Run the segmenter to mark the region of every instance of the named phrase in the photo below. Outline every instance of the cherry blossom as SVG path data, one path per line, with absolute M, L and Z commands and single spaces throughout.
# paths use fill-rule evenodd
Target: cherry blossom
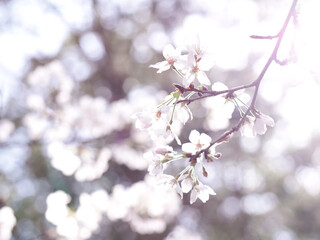
M 192 39 L 192 40 L 188 45 L 187 43 L 187 47 L 189 54 L 189 55 L 198 57 L 196 58 L 198 59 L 203 59 L 207 54 L 208 46 L 203 44 L 203 42 L 201 42 L 199 34 L 198 36 L 197 34 L 196 39 Z
M 256 118 L 254 124 L 254 132 L 260 135 L 266 134 L 265 133 L 267 129 L 266 125 L 273 127 L 275 124 L 273 119 L 269 116 L 262 113 L 256 113 Z
M 165 154 L 159 154 L 153 151 L 150 151 L 146 153 L 145 152 L 144 157 L 145 159 L 149 160 L 150 163 L 149 164 L 148 171 L 150 175 L 157 175 L 163 173 L 165 162 Z
M 240 132 L 242 136 L 250 137 L 254 137 L 256 135 L 254 130 L 254 126 L 255 118 L 251 116 L 246 116 L 240 128 Z
M 170 175 L 164 174 L 160 174 L 156 177 L 158 177 L 158 183 L 163 184 L 167 187 L 167 188 L 176 190 L 179 195 L 180 195 L 181 199 L 183 198 L 183 191 L 179 184 L 177 179 L 174 177 Z
M 183 124 L 185 124 L 190 118 L 191 120 L 193 119 L 193 115 L 190 109 L 185 103 L 180 103 L 182 104 L 179 104 L 175 111 L 176 111 L 176 115 L 178 120 Z M 185 99 L 181 97 L 181 100 Z
M 185 65 L 185 61 L 184 61 L 182 56 L 181 55 L 181 49 L 177 48 L 176 50 L 171 44 L 169 44 L 165 46 L 163 50 L 163 55 L 166 60 L 155 64 L 150 66 L 150 67 L 158 69 L 157 73 L 161 73 L 161 72 L 169 70 L 172 66 L 173 67 L 176 69 L 181 70 Z
M 273 127 L 275 124 L 273 119 L 269 116 L 259 112 L 255 112 L 254 115 L 257 117 L 248 116 L 245 118 L 243 123 L 241 127 L 240 126 L 240 131 L 242 135 L 243 136 L 250 137 L 254 137 L 258 134 L 261 135 L 265 134 L 265 133 L 267 129 L 267 125 L 271 127 Z
M 206 85 L 210 85 L 211 83 L 205 72 L 205 71 L 209 71 L 213 66 L 214 65 L 212 62 L 203 60 L 202 59 L 198 59 L 194 56 L 190 55 L 189 54 L 186 69 L 186 74 L 182 84 L 186 87 L 187 87 L 196 80 L 201 84 Z
M 229 124 L 229 118 L 230 120 L 235 109 L 234 103 L 231 101 L 227 101 L 225 97 L 227 96 L 223 95 L 219 95 L 217 96 L 212 98 L 208 98 L 203 102 L 203 106 L 207 108 L 208 109 L 208 113 L 206 119 L 206 126 L 211 130 L 218 130 L 225 129 Z M 228 90 L 228 87 L 222 83 L 218 82 L 217 82 L 212 85 L 212 90 L 215 91 L 219 91 Z
M 201 133 L 201 134 L 196 130 L 192 130 L 189 136 L 190 143 L 184 143 L 182 146 L 182 151 L 193 154 L 200 150 L 201 150 L 208 147 L 209 146 L 211 141 L 211 137 L 204 133 Z
M 170 118 L 174 107 L 165 105 L 161 107 L 156 109 L 146 109 L 141 112 L 137 113 L 134 117 L 136 120 L 136 127 L 140 128 L 140 129 L 148 131 L 152 139 L 156 140 L 160 138 L 163 138 L 168 141 L 175 139 L 180 146 L 181 143 L 179 138 L 176 133 L 180 128 L 176 121 L 174 123 L 176 124 L 170 124 Z
M 190 199 L 190 204 L 194 203 L 198 197 L 203 203 L 204 203 L 209 200 L 209 195 L 216 195 L 216 194 L 212 188 L 199 182 L 199 184 L 195 185 L 192 190 L 191 192 Z

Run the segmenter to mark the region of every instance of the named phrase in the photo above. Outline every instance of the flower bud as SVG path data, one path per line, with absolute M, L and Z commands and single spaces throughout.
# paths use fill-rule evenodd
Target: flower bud
M 219 159 L 222 155 L 222 154 L 218 152 L 219 153 L 217 153 L 212 156 L 216 159 Z
M 205 178 L 206 176 L 207 178 L 208 174 L 204 166 L 202 168 L 202 173 Z
M 172 153 L 172 151 L 173 151 L 171 147 L 167 146 L 158 146 L 160 147 L 156 147 L 154 150 L 154 153 L 162 155 L 164 155 L 168 153 Z
M 193 90 L 194 89 L 194 85 L 195 84 L 191 83 L 188 88 L 189 90 Z
M 178 90 L 183 94 L 185 92 L 185 88 L 183 86 L 176 84 L 173 85 L 178 89 L 176 90 Z

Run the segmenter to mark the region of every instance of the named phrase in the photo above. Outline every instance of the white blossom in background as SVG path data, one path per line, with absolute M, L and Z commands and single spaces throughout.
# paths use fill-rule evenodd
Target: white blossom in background
M 59 225 L 69 214 L 69 211 L 67 205 L 71 201 L 71 197 L 69 195 L 62 191 L 57 191 L 49 194 L 46 201 L 47 205 L 47 209 L 45 213 L 45 216 L 47 220 L 55 225 Z
M 150 113 L 152 112 L 145 110 L 142 111 L 137 113 L 136 114 L 134 117 L 136 120 L 136 126 L 138 129 L 145 130 L 151 127 L 152 126 L 153 118 L 153 114 Z
M 3 120 L 0 120 L 0 143 L 3 142 L 7 141 L 10 136 L 14 130 L 15 128 L 15 127 L 14 123 L 9 120 L 5 119 L 1 119 Z
M 39 94 L 30 94 L 27 96 L 26 103 L 27 107 L 31 110 L 40 112 L 44 110 L 46 108 L 46 104 L 45 104 L 43 96 Z
M 122 100 L 115 101 L 111 103 L 110 116 L 111 117 L 113 118 L 114 125 L 114 129 L 116 130 L 120 130 L 132 123 L 132 118 L 128 116 L 132 116 L 134 114 L 136 106 L 135 107 L 134 102 L 130 102 L 125 99 L 120 99 Z
M 0 209 L 0 239 L 3 240 L 10 240 L 12 236 L 12 230 L 16 224 L 16 218 L 15 218 L 13 210 L 9 207 L 7 206 L 5 206 Z
M 111 146 L 111 148 L 113 156 L 113 160 L 119 164 L 122 164 L 133 170 L 143 170 L 147 169 L 148 165 L 148 161 L 143 157 L 143 153 L 136 150 L 132 147 L 125 143 L 121 143 L 119 144 L 115 144 Z
M 27 114 L 26 114 L 23 119 L 23 123 L 27 128 L 29 137 L 33 140 L 38 140 L 42 138 L 45 132 L 49 125 L 49 121 L 47 117 L 40 113 L 37 113 L 31 112 Z
M 47 200 L 47 209 L 45 215 L 47 220 L 55 225 L 57 234 L 71 240 L 82 240 L 90 238 L 92 235 L 92 233 L 98 230 L 100 226 L 99 225 L 105 213 L 108 206 L 108 194 L 103 190 L 98 190 L 90 194 L 86 193 L 82 193 L 79 198 L 79 207 L 74 211 L 70 209 L 67 205 L 71 201 L 71 197 L 67 194 L 61 191 L 57 191 L 48 195 Z
M 175 227 L 164 240 L 199 240 L 203 240 L 203 239 L 199 233 L 193 230 L 191 230 L 184 226 L 179 226 L 179 225 Z
M 97 155 L 96 150 L 92 155 L 87 157 L 83 156 L 81 160 L 82 160 L 81 166 L 76 170 L 75 177 L 78 181 L 82 182 L 83 181 L 91 181 L 100 178 L 108 169 L 109 165 L 109 161 L 112 155 L 111 150 L 105 147 L 105 148 L 101 149 L 99 153 Z
M 167 224 L 169 224 L 180 211 L 180 201 L 178 197 L 174 191 L 167 190 L 159 187 L 156 182 L 156 178 L 149 177 L 147 176 L 144 181 L 139 182 L 132 185 L 128 190 L 132 200 L 132 207 L 127 217 L 127 220 L 131 226 L 133 230 L 141 234 L 146 234 L 159 233 L 163 232 L 166 228 Z M 148 194 L 144 193 L 148 192 Z
M 91 181 L 95 179 L 99 178 L 108 170 L 109 162 L 112 154 L 111 150 L 106 147 L 99 150 L 92 148 L 77 147 L 71 144 L 67 145 L 60 142 L 52 142 L 47 146 L 47 150 L 48 156 L 51 160 L 52 166 L 67 176 L 75 175 L 76 180 L 81 181 Z
M 146 177 L 145 180 L 135 183 L 130 187 L 126 189 L 122 187 L 118 186 L 115 187 L 110 197 L 111 204 L 107 210 L 107 214 L 110 220 L 114 221 L 120 219 L 129 223 L 133 231 L 137 232 L 140 234 L 147 234 L 160 233 L 164 232 L 167 226 L 180 211 L 180 202 L 178 197 L 174 191 L 167 190 L 158 186 L 156 182 L 156 179 L 151 177 Z M 130 198 L 130 202 L 126 200 Z
M 48 156 L 51 160 L 51 163 L 53 167 L 61 171 L 64 175 L 69 176 L 75 173 L 75 172 L 81 165 L 81 160 L 77 154 L 76 153 L 76 149 L 75 147 L 70 145 L 70 146 L 64 144 L 60 142 L 53 142 L 48 145 L 47 150 Z
M 79 137 L 86 139 L 95 138 L 108 134 L 112 131 L 115 124 L 108 111 L 107 103 L 105 99 L 99 97 L 95 98 L 88 96 L 82 96 L 77 104 L 73 105 L 68 105 L 63 108 L 62 111 L 58 112 L 58 117 L 61 121 L 77 131 Z
M 82 229 L 82 232 L 86 233 L 90 238 L 91 234 L 91 233 L 99 229 L 99 223 L 102 219 L 102 212 L 98 209 L 95 206 L 91 195 L 87 193 L 82 193 L 79 198 L 80 205 L 77 209 L 76 211 L 75 218 Z
M 181 57 L 181 49 L 177 48 L 176 50 L 171 44 L 167 45 L 166 45 L 163 50 L 163 55 L 166 60 L 155 64 L 150 66 L 150 67 L 158 69 L 157 73 L 161 73 L 161 72 L 169 70 L 172 66 L 173 67 L 179 70 L 183 69 L 185 65 L 185 61 L 183 57 L 182 55 Z
M 71 97 L 71 93 L 74 87 L 74 81 L 69 77 L 60 61 L 54 61 L 44 66 L 40 66 L 36 68 L 33 72 L 28 75 L 27 81 L 32 87 L 36 88 L 42 88 L 41 90 L 46 93 L 50 88 L 56 90 L 57 92 L 55 100 L 58 104 L 64 104 L 69 102 Z
M 130 197 L 127 190 L 123 185 L 119 184 L 118 184 L 114 186 L 108 202 L 108 207 L 106 211 L 106 214 L 108 218 L 112 221 L 117 221 L 121 219 L 125 219 L 128 214 L 129 211 L 131 206 L 131 201 L 128 201 L 129 197 Z
M 50 76 L 48 73 L 47 67 L 45 66 L 40 66 L 35 69 L 35 70 L 30 73 L 27 79 L 28 83 L 32 86 L 45 87 L 50 83 Z

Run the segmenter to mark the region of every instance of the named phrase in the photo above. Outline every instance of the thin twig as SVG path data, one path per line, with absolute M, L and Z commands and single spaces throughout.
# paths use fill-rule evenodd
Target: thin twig
M 271 40 L 279 37 L 278 33 L 277 35 L 267 36 L 252 35 L 251 34 L 250 38 L 257 39 L 267 39 Z
M 235 88 L 227 91 L 236 91 L 235 89 L 239 90 L 240 89 L 251 87 L 255 87 L 255 89 L 250 106 L 249 107 L 244 114 L 240 119 L 236 125 L 227 131 L 223 134 L 216 140 L 211 142 L 209 146 L 199 151 L 193 155 L 192 155 L 190 159 L 198 158 L 202 153 L 208 153 L 210 148 L 215 144 L 221 142 L 229 136 L 235 132 L 239 130 L 246 118 L 250 111 L 255 111 L 255 103 L 258 93 L 260 85 L 261 82 L 265 74 L 272 62 L 276 60 L 279 47 L 280 47 L 283 37 L 289 23 L 290 19 L 294 16 L 295 12 L 295 8 L 298 0 L 293 0 L 291 7 L 289 11 L 286 19 L 281 29 L 277 35 L 278 39 L 274 48 L 269 58 L 257 79 L 250 84 L 239 87 L 239 89 Z M 221 91 L 218 93 L 222 94 Z

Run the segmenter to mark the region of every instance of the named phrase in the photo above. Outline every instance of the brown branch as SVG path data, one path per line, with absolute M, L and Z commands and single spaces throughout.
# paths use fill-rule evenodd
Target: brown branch
M 240 119 L 236 125 L 227 131 L 223 134 L 216 140 L 211 142 L 209 146 L 206 148 L 199 151 L 193 155 L 192 155 L 190 159 L 196 159 L 203 153 L 209 154 L 208 153 L 210 148 L 215 144 L 221 142 L 229 136 L 235 132 L 239 130 L 246 118 L 250 111 L 255 111 L 255 103 L 258 93 L 260 85 L 261 82 L 265 74 L 272 62 L 276 60 L 279 47 L 280 47 L 283 37 L 288 25 L 290 20 L 295 14 L 295 8 L 298 0 L 293 0 L 291 7 L 289 11 L 286 19 L 281 29 L 278 34 L 278 39 L 274 48 L 269 58 L 257 79 L 250 84 L 248 85 L 243 85 L 246 86 L 254 86 L 255 88 L 251 103 L 249 107 Z M 246 87 L 241 86 L 245 89 Z M 242 89 L 241 87 L 238 88 Z M 232 90 L 235 91 L 237 90 Z

